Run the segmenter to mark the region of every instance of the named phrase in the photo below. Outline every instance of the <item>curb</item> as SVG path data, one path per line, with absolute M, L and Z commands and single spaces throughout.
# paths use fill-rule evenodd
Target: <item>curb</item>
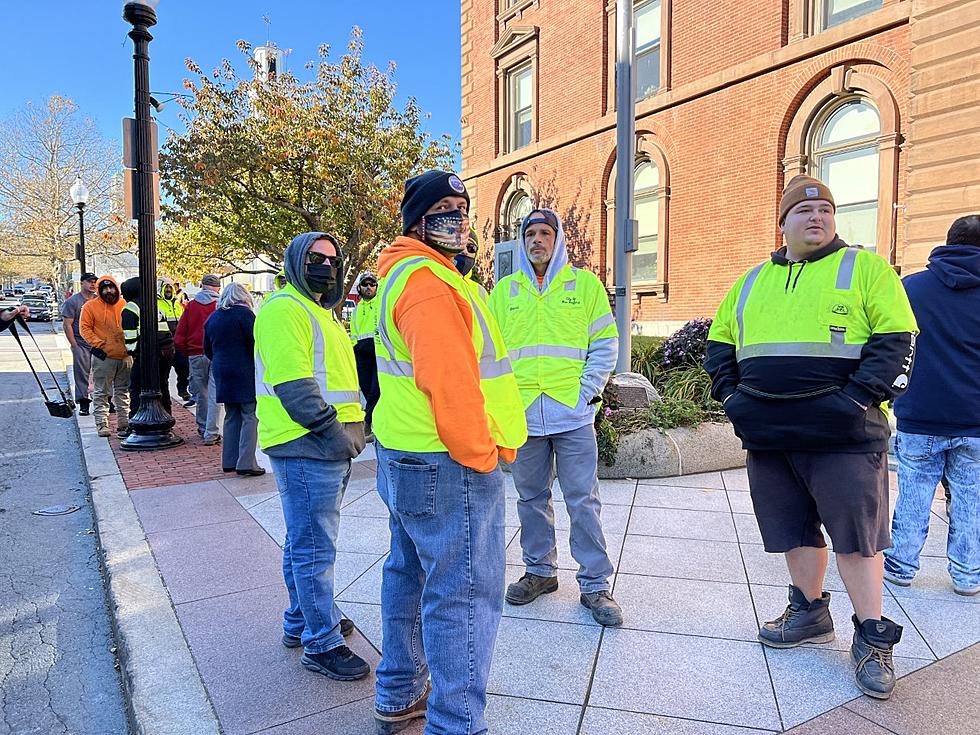
M 725 470 L 745 466 L 746 453 L 730 424 L 707 422 L 695 428 L 676 428 L 663 431 L 656 429 L 645 429 L 622 437 L 614 465 L 606 465 L 600 461 L 598 475 L 600 479 L 612 479 L 635 478 L 644 479 L 670 477 Z
M 107 592 L 129 715 L 138 735 L 220 735 L 219 723 L 159 572 L 137 514 L 108 441 L 98 436 L 92 422 L 83 425 L 76 413 L 75 422 L 81 441 L 83 460 L 88 476 L 99 544 L 107 578 Z M 71 351 L 67 348 L 66 371 L 68 382 L 72 387 Z M 64 356 L 68 341 L 57 333 L 58 344 Z

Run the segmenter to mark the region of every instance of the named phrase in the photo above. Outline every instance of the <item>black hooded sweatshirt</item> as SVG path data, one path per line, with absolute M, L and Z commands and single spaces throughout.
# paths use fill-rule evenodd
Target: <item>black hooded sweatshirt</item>
M 135 277 L 126 280 L 120 286 L 120 291 L 123 299 L 129 303 L 134 303 L 141 309 L 141 315 L 138 316 L 128 309 L 123 309 L 121 317 L 123 331 L 141 329 L 142 308 L 140 304 L 140 277 Z M 174 350 L 173 336 L 169 329 L 164 330 L 157 330 L 157 336 L 158 354 L 163 355 L 173 354 Z M 155 317 L 159 322 L 163 322 L 162 314 L 156 313 Z M 133 354 L 138 358 L 138 341 L 137 349 Z

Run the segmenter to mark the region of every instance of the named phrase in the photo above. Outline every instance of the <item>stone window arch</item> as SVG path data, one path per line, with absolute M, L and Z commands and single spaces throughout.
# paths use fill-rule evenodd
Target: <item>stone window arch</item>
M 667 301 L 669 256 L 669 167 L 665 156 L 651 134 L 644 133 L 637 137 L 636 156 L 634 166 L 634 217 L 638 220 L 639 249 L 633 253 L 633 292 L 637 295 L 651 295 Z M 615 189 L 616 169 L 615 164 L 611 168 L 607 182 L 606 211 L 606 285 L 611 286 L 614 282 L 615 232 Z
M 882 80 L 843 64 L 832 69 L 830 75 L 810 92 L 799 107 L 789 128 L 783 162 L 784 186 L 795 174 L 804 173 L 825 178 L 840 206 L 839 227 L 843 237 L 872 237 L 873 241 L 855 243 L 875 250 L 894 263 L 897 231 L 896 208 L 898 197 L 898 161 L 900 140 L 898 108 L 893 95 Z
M 514 174 L 511 178 L 500 199 L 497 214 L 497 241 L 502 242 L 518 239 L 520 223 L 526 215 L 530 213 L 535 205 L 536 197 L 532 186 L 524 174 Z

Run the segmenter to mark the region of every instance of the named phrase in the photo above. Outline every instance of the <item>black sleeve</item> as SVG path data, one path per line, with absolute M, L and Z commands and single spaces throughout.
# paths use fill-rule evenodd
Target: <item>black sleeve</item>
M 139 328 L 139 320 L 136 314 L 130 310 L 123 310 L 121 318 L 121 326 L 123 330 L 134 330 Z
M 863 348 L 860 363 L 843 390 L 846 395 L 864 406 L 876 405 L 895 398 L 906 390 L 913 365 L 915 349 L 915 334 L 907 332 L 894 333 L 873 334 Z
M 703 364 L 712 381 L 711 396 L 716 400 L 722 402 L 734 392 L 739 382 L 739 373 L 735 345 L 709 340 L 706 347 L 706 356 Z
M 213 360 L 213 348 L 210 333 L 206 324 L 203 337 L 202 346 L 205 355 L 209 360 Z

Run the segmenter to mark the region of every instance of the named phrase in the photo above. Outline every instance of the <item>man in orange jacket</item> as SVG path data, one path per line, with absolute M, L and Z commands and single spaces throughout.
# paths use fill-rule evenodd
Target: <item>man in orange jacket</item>
M 122 299 L 117 281 L 110 276 L 102 276 L 97 283 L 97 297 L 87 302 L 81 310 L 79 329 L 84 340 L 90 345 L 92 358 L 91 368 L 94 390 L 92 410 L 99 436 L 110 437 L 108 422 L 110 396 L 114 401 L 117 411 L 117 435 L 124 438 L 128 433 L 129 409 L 129 387 L 132 359 L 126 351 L 121 322 L 121 315 L 126 302 Z
M 374 415 L 379 491 L 390 512 L 391 552 L 385 564 L 381 589 L 384 650 L 377 672 L 376 733 L 383 735 L 399 732 L 417 718 L 428 717 L 426 733 L 486 734 L 486 684 L 503 601 L 504 549 L 504 489 L 498 458 L 512 461 L 526 438 L 524 411 L 499 330 L 487 306 L 474 298 L 452 260 L 467 245 L 469 196 L 458 175 L 431 170 L 406 182 L 402 206 L 403 234 L 379 255 L 380 303 L 376 348 L 381 396 Z

